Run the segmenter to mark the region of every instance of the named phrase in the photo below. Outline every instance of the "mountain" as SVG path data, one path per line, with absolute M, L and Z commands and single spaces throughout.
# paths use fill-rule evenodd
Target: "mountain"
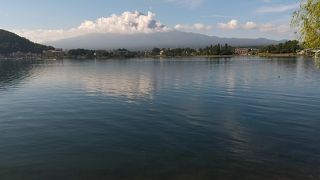
M 19 36 L 11 32 L 4 30 L 0 29 L 0 54 L 6 55 L 11 53 L 19 51 L 25 53 L 31 52 L 32 53 L 42 53 L 43 50 L 55 49 L 53 47 L 45 46 L 40 44 L 34 43 L 25 38 Z
M 127 34 L 106 33 L 104 34 L 90 34 L 66 39 L 45 43 L 53 46 L 66 49 L 82 48 L 89 49 L 110 49 L 125 48 L 131 50 L 144 50 L 151 49 L 155 47 L 164 48 L 169 48 L 184 47 L 197 48 L 204 47 L 211 44 L 223 44 L 227 43 L 233 46 L 258 46 L 274 44 L 280 43 L 278 41 L 261 38 L 259 39 L 252 39 L 230 38 L 222 38 L 213 36 L 209 36 L 201 34 L 184 32 L 180 31 L 170 31 L 168 32 L 149 33 Z

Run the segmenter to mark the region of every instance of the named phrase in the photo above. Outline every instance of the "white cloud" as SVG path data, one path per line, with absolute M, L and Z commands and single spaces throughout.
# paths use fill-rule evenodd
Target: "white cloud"
M 267 23 L 269 24 L 264 24 L 260 25 L 259 30 L 263 32 L 267 32 L 274 31 L 275 28 L 273 24 L 271 24 Z
M 195 24 L 190 25 L 186 24 L 177 24 L 175 27 L 176 30 L 185 31 L 208 31 L 212 29 L 213 27 L 210 25 L 206 25 L 199 23 L 197 23 Z
M 257 24 L 255 22 L 249 21 L 244 24 L 242 26 L 243 29 L 249 29 L 247 30 L 252 29 L 253 29 L 257 28 Z
M 300 4 L 298 3 L 294 3 L 292 4 L 280 4 L 272 6 L 262 7 L 257 10 L 258 13 L 270 13 L 285 12 L 291 10 L 297 9 L 298 8 Z
M 110 17 L 104 17 L 100 18 L 95 21 L 86 21 L 81 24 L 78 28 L 80 30 L 91 31 L 99 33 L 146 33 L 166 31 L 169 29 L 154 19 L 155 15 L 151 12 L 148 12 L 147 15 L 144 14 L 136 11 L 134 12 L 125 12 L 118 16 L 114 14 Z
M 170 2 L 175 3 L 181 6 L 188 8 L 195 8 L 201 5 L 204 1 L 205 0 L 165 0 L 165 2 Z
M 74 37 L 78 36 L 83 35 L 86 33 L 76 28 L 73 28 L 68 30 L 60 29 L 51 30 L 47 29 L 38 29 L 34 30 L 24 29 L 15 29 L 11 31 L 21 36 L 36 42 L 40 43 L 53 41 L 61 39 Z
M 228 21 L 230 22 L 224 23 L 218 23 L 218 27 L 221 29 L 234 29 L 238 28 L 238 21 L 234 19 L 232 20 Z
M 146 33 L 165 32 L 172 31 L 173 29 L 192 32 L 207 33 L 212 30 L 214 26 L 200 23 L 192 24 L 177 24 L 174 28 L 170 28 L 160 23 L 159 21 L 155 20 L 155 14 L 151 12 L 144 14 L 136 11 L 132 12 L 127 11 L 119 15 L 114 14 L 108 17 L 103 17 L 99 18 L 94 21 L 87 20 L 82 22 L 78 27 L 67 29 L 38 29 L 34 30 L 22 29 L 10 30 L 16 33 L 33 41 L 41 43 L 59 40 L 62 39 L 75 37 L 88 34 L 97 33 L 114 33 L 123 34 Z M 293 31 L 288 24 L 282 25 L 277 25 L 268 23 L 266 24 L 259 24 L 252 21 L 248 21 L 244 24 L 240 24 L 237 19 L 233 19 L 228 22 L 224 23 L 218 23 L 217 27 L 223 30 L 227 29 L 232 30 L 246 30 L 259 31 L 264 33 L 281 34 L 292 33 Z
M 292 30 L 289 25 L 279 25 L 279 26 L 268 23 L 266 24 L 262 24 L 259 26 L 259 30 L 262 32 L 269 32 L 279 34 L 285 34 L 291 32 Z
M 114 14 L 109 17 L 101 17 L 94 21 L 90 21 L 86 20 L 77 27 L 66 30 L 61 29 L 55 30 L 42 29 L 34 30 L 12 30 L 16 33 L 22 36 L 30 39 L 37 42 L 44 42 L 53 41 L 66 38 L 75 37 L 81 35 L 89 34 L 94 33 L 121 33 L 125 34 L 142 33 L 165 32 L 172 30 L 159 22 L 155 20 L 155 14 L 151 12 L 144 14 L 136 11 L 132 12 L 127 11 L 118 16 Z
M 221 29 L 238 30 L 242 29 L 243 30 L 257 30 L 261 32 L 277 34 L 284 34 L 292 32 L 292 30 L 288 24 L 277 25 L 269 23 L 262 24 L 258 24 L 255 22 L 251 21 L 247 21 L 247 22 L 243 24 L 239 24 L 237 20 L 232 20 L 226 23 L 218 23 L 217 26 Z

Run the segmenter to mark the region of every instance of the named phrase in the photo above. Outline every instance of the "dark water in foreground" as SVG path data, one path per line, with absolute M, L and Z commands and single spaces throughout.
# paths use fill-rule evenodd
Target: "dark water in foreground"
M 0 61 L 0 179 L 47 179 L 168 179 L 320 179 L 320 72 L 318 63 L 310 59 L 296 58 L 274 59 L 245 58 L 223 59 L 196 59 L 140 60 L 75 61 L 69 60 L 50 62 L 16 62 Z

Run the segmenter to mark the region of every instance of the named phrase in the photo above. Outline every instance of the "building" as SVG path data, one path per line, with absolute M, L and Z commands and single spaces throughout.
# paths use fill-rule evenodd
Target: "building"
M 249 55 L 250 49 L 248 48 L 236 48 L 234 52 L 236 55 L 243 55 L 244 56 Z
M 20 60 L 18 59 L 41 59 L 41 54 L 33 53 L 30 52 L 26 53 L 18 51 L 16 52 L 14 52 L 9 55 L 9 58 Z
M 159 54 L 161 56 L 165 56 L 166 54 L 166 53 L 164 49 L 162 49 Z
M 43 51 L 42 56 L 43 59 L 63 59 L 64 55 L 64 53 L 62 49 L 56 49 L 54 50 L 49 50 Z
M 113 55 L 117 57 L 126 57 L 130 55 L 130 51 L 126 49 L 116 49 L 118 50 L 113 50 Z

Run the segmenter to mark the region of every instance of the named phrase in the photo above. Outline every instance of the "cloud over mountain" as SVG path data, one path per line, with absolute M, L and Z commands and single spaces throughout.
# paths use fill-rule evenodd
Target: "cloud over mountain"
M 114 14 L 112 16 L 99 18 L 95 21 L 86 21 L 81 24 L 78 28 L 80 30 L 87 31 L 95 33 L 143 33 L 160 32 L 164 32 L 169 30 L 170 29 L 163 25 L 159 22 L 154 19 L 155 15 L 154 13 L 150 12 L 149 11 L 146 15 L 137 11 L 133 12 L 129 12 L 127 11 L 118 16 Z
M 175 27 L 176 30 L 187 31 L 207 31 L 212 30 L 213 27 L 211 25 L 207 25 L 200 23 L 196 23 L 191 25 L 185 24 L 177 24 Z
M 78 27 L 65 30 L 61 29 L 51 30 L 46 29 L 30 30 L 12 30 L 20 35 L 31 39 L 38 42 L 45 42 L 68 38 L 94 33 L 114 33 L 125 34 L 144 33 L 163 32 L 167 32 L 172 30 L 155 19 L 155 13 L 149 12 L 146 14 L 137 11 L 131 12 L 127 11 L 119 15 L 114 14 L 109 17 L 103 17 L 99 18 L 94 21 L 87 20 L 81 23 Z
M 247 22 L 243 25 L 242 26 L 243 29 L 249 29 L 247 30 L 252 29 L 253 29 L 257 28 L 257 24 L 255 22 L 249 21 Z
M 33 30 L 25 29 L 10 30 L 19 35 L 27 38 L 39 43 L 45 43 L 92 34 L 117 34 L 121 35 L 142 34 L 164 33 L 165 32 L 179 31 L 190 32 L 213 35 L 213 32 L 226 30 L 231 31 L 248 31 L 248 30 L 261 32 L 271 34 L 286 34 L 291 31 L 289 25 L 279 25 L 268 23 L 261 24 L 257 22 L 249 21 L 242 23 L 236 19 L 232 19 L 228 21 L 215 24 L 204 24 L 200 22 L 192 24 L 188 24 L 178 23 L 172 28 L 165 25 L 156 20 L 155 14 L 151 12 L 147 12 L 146 14 L 136 11 L 126 11 L 119 15 L 113 14 L 108 17 L 101 17 L 94 20 L 88 20 L 84 21 L 77 26 L 69 29 L 37 29 Z
M 219 23 L 218 26 L 219 28 L 224 29 L 236 29 L 238 26 L 238 21 L 234 19 L 232 20 L 228 21 L 230 22 L 224 23 Z
M 268 23 L 259 24 L 255 22 L 251 21 L 247 21 L 246 23 L 242 24 L 238 23 L 238 20 L 233 19 L 225 23 L 218 23 L 217 26 L 219 29 L 236 30 L 257 30 L 261 32 L 267 33 L 278 34 L 285 34 L 292 33 L 293 31 L 290 27 L 289 25 L 285 24 L 279 25 Z

